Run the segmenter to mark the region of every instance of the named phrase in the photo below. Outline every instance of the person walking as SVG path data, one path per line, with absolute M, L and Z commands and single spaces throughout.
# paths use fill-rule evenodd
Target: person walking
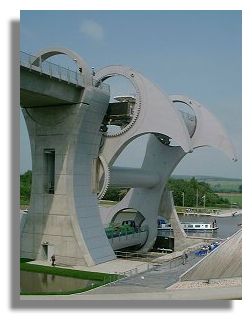
M 187 255 L 184 251 L 182 255 L 183 261 L 183 265 L 185 265 L 186 261 Z
M 55 254 L 54 254 L 51 256 L 52 266 L 55 266 L 55 260 L 56 262 Z

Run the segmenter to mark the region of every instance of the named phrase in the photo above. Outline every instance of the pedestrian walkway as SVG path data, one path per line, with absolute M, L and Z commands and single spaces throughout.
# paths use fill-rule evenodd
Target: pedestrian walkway
M 190 283 L 178 282 L 180 275 L 204 258 L 201 256 L 196 256 L 193 252 L 188 254 L 188 259 L 183 266 L 183 260 L 181 256 L 176 259 L 171 264 L 171 261 L 164 261 L 163 263 L 155 264 L 153 269 L 118 281 L 83 293 L 66 296 L 22 296 L 21 300 L 87 300 L 126 300 L 130 301 L 143 300 L 157 301 L 166 300 L 211 300 L 226 299 L 230 300 L 237 299 L 241 299 L 241 279 L 235 280 L 237 281 L 230 286 L 230 281 L 234 282 L 232 278 L 227 284 L 211 283 L 210 285 L 194 282 Z
M 189 253 L 188 258 L 184 265 L 182 257 L 177 258 L 173 263 L 169 262 L 165 262 L 161 264 L 154 265 L 154 268 L 150 270 L 137 275 L 122 279 L 112 284 L 104 286 L 88 292 L 88 294 L 103 294 L 135 292 L 161 292 L 167 290 L 165 289 L 178 281 L 181 274 L 182 274 L 200 260 L 202 259 L 202 256 L 198 257 L 193 253 Z

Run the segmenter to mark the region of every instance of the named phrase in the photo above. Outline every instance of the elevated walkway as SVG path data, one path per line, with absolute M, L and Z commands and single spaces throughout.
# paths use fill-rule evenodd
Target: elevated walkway
M 80 99 L 84 88 L 88 86 L 86 79 L 85 74 L 77 70 L 75 71 L 71 70 L 59 65 L 46 61 L 41 61 L 38 66 L 35 62 L 37 58 L 24 52 L 20 52 L 20 100 L 21 106 L 28 107 L 66 106 L 80 103 Z M 109 92 L 109 86 L 99 82 L 99 88 Z

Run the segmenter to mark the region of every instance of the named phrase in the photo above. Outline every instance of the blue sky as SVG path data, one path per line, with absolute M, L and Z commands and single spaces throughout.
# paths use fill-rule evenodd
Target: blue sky
M 49 47 L 66 47 L 75 51 L 84 58 L 89 65 L 98 69 L 111 64 L 124 64 L 134 68 L 155 83 L 168 94 L 183 94 L 189 96 L 205 105 L 221 122 L 226 129 L 235 146 L 240 161 L 232 163 L 224 154 L 211 148 L 198 149 L 192 154 L 187 155 L 174 172 L 176 174 L 205 175 L 212 175 L 241 178 L 241 133 L 242 129 L 241 72 L 241 11 L 235 11 L 21 11 L 20 30 L 20 50 L 33 54 L 41 49 Z M 123 165 L 136 166 L 140 164 L 144 150 L 144 144 L 140 141 L 136 141 L 119 159 L 118 164 Z M 20 169 L 22 173 L 31 167 L 29 142 L 25 125 L 21 115 L 20 137 L 21 149 Z

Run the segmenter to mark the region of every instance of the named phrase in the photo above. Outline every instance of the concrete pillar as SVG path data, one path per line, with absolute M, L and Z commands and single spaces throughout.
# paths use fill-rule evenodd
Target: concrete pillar
M 98 154 L 101 136 L 99 129 L 109 102 L 109 92 L 91 86 L 84 89 L 84 93 L 81 98 L 81 102 L 77 104 L 64 106 L 47 106 L 30 108 L 26 106 L 22 109 L 29 132 L 32 155 L 32 170 L 33 174 L 31 202 L 31 207 L 25 223 L 21 237 L 21 257 L 46 260 L 49 253 L 53 251 L 56 256 L 56 263 L 67 265 L 92 265 L 115 259 L 114 253 L 109 243 L 99 216 L 96 190 L 91 181 L 96 179 L 96 171 L 94 167 Z

